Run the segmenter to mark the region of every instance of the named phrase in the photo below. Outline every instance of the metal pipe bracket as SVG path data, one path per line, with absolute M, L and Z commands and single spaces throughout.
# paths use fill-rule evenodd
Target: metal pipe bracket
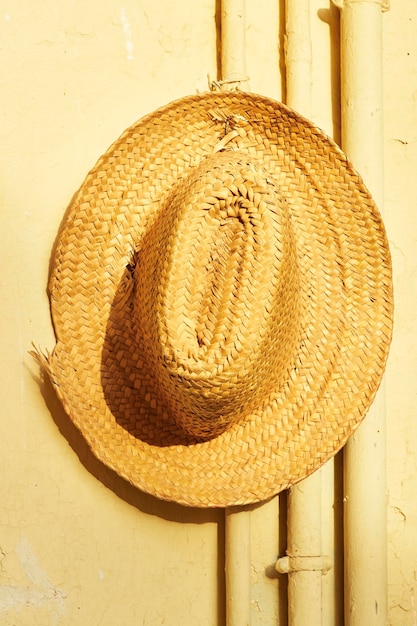
M 377 4 L 381 5 L 381 8 L 383 12 L 390 10 L 390 0 L 331 0 L 334 5 L 338 8 L 342 10 L 348 5 L 351 5 L 355 3 L 362 3 L 360 4 L 368 3 Z
M 294 556 L 288 555 L 278 559 L 275 565 L 276 571 L 281 574 L 288 574 L 303 571 L 321 571 L 324 576 L 331 568 L 332 566 L 330 557 L 326 555 L 312 556 Z

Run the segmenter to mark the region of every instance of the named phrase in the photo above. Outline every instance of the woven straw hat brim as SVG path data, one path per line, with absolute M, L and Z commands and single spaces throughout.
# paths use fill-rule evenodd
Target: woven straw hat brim
M 149 115 L 128 128 L 92 169 L 69 208 L 57 242 L 50 282 L 50 298 L 57 343 L 46 365 L 64 407 L 97 457 L 138 488 L 157 497 L 192 506 L 202 507 L 244 504 L 265 500 L 311 473 L 339 450 L 364 417 L 376 393 L 386 363 L 392 328 L 392 294 L 390 257 L 384 227 L 376 207 L 362 181 L 338 147 L 315 126 L 280 103 L 252 94 L 218 92 L 184 98 Z M 299 327 L 297 342 L 285 382 L 271 391 L 243 422 L 238 422 L 206 442 L 185 436 L 170 420 L 160 402 L 143 355 L 136 344 L 132 304 L 133 259 L 140 256 L 141 244 L 159 212 L 169 210 L 164 202 L 171 189 L 219 151 L 245 155 L 254 168 L 261 168 L 279 191 L 289 209 L 299 272 Z M 198 241 L 200 235 L 189 233 L 190 240 Z

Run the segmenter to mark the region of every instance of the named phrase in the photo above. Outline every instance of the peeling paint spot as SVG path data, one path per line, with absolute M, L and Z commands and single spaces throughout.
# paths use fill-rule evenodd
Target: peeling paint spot
M 0 585 L 0 613 L 5 613 L 11 610 L 20 610 L 26 607 L 33 608 L 38 608 L 43 605 L 49 604 L 57 616 L 61 617 L 64 613 L 64 601 L 66 597 L 65 593 L 59 589 L 54 587 L 45 572 L 41 567 L 26 537 L 22 537 L 15 548 L 15 553 L 18 558 L 30 585 Z
M 124 35 L 125 39 L 125 46 L 127 53 L 127 60 L 134 60 L 134 48 L 132 38 L 132 34 L 129 21 L 124 6 L 121 9 L 120 17 Z

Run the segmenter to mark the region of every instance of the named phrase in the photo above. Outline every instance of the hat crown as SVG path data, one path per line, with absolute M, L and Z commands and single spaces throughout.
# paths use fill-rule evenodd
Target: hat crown
M 238 422 L 264 402 L 266 396 L 278 388 L 288 373 L 299 327 L 299 281 L 294 242 L 288 211 L 274 183 L 260 167 L 245 156 L 229 151 L 206 158 L 172 189 L 143 239 L 135 271 L 136 289 L 135 311 L 138 317 L 137 337 L 170 416 L 189 434 L 199 439 L 211 438 Z

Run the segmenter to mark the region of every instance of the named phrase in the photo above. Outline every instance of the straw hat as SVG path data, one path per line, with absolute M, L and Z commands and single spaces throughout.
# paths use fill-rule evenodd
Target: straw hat
M 392 303 L 390 257 L 381 218 L 364 184 L 338 147 L 312 124 L 282 104 L 250 93 L 218 92 L 184 98 L 145 117 L 124 132 L 92 169 L 70 206 L 58 238 L 50 281 L 50 298 L 57 345 L 43 360 L 63 405 L 97 457 L 137 487 L 160 498 L 194 506 L 224 506 L 262 501 L 307 476 L 337 452 L 361 421 L 376 393 L 385 365 L 391 334 Z

